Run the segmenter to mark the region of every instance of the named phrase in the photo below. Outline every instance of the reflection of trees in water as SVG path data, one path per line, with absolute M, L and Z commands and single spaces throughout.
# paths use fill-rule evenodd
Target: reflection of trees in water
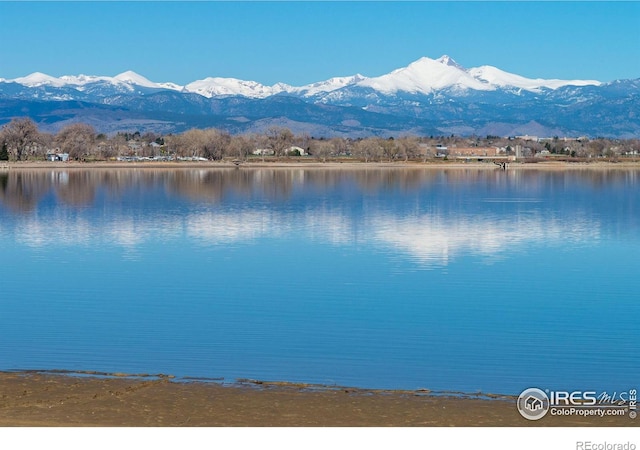
M 636 184 L 638 180 L 638 171 L 634 170 L 614 169 L 604 169 L 600 170 L 588 170 L 580 171 L 580 175 L 573 175 L 574 179 L 578 177 L 586 182 L 591 186 L 598 189 L 603 187 L 620 186 L 631 186 Z
M 405 192 L 416 190 L 427 184 L 434 183 L 438 176 L 438 171 L 418 169 L 372 168 L 360 168 L 362 169 L 308 170 L 305 174 L 305 183 L 325 191 L 340 185 L 346 186 L 355 184 L 362 192 L 373 193 L 383 190 L 399 190 Z
M 188 171 L 174 171 L 167 180 L 167 189 L 183 197 L 193 200 L 205 200 L 219 202 L 228 196 L 233 194 L 242 198 L 258 198 L 262 197 L 273 200 L 280 200 L 290 198 L 295 189 L 295 185 L 302 185 L 305 181 L 307 171 L 299 169 L 276 169 L 236 169 Z
M 0 192 L 3 193 L 5 192 L 7 187 L 8 181 L 8 173 L 0 173 Z
M 636 189 L 639 171 L 624 169 L 523 170 L 451 169 L 377 168 L 364 167 L 355 169 L 295 168 L 249 168 L 163 169 L 106 169 L 38 171 L 18 170 L 0 173 L 0 202 L 13 211 L 32 211 L 48 192 L 54 191 L 59 202 L 73 206 L 85 206 L 94 202 L 98 190 L 103 191 L 107 198 L 118 199 L 133 192 L 152 191 L 169 193 L 193 201 L 221 202 L 230 196 L 276 200 L 288 199 L 304 186 L 307 195 L 313 195 L 308 188 L 312 187 L 315 192 L 327 192 L 337 189 L 351 188 L 368 193 L 392 190 L 410 192 L 437 184 L 454 196 L 458 192 L 470 195 L 466 187 L 473 186 L 475 192 L 480 189 L 487 193 L 494 191 L 500 195 L 520 195 L 533 196 L 550 192 L 562 194 L 567 186 L 588 185 L 595 191 L 607 189 Z
M 406 192 L 413 191 L 434 180 L 437 172 L 429 170 L 410 169 L 400 170 L 391 168 L 387 169 L 376 169 L 354 170 L 351 175 L 361 189 L 366 192 L 373 193 L 383 190 L 400 190 Z
M 250 169 L 174 172 L 167 180 L 167 188 L 172 192 L 193 200 L 206 200 L 221 201 L 226 195 L 233 193 L 243 198 L 260 197 L 271 200 L 282 200 L 290 198 L 295 191 L 313 186 L 318 191 L 328 191 L 342 185 L 357 184 L 362 190 L 374 192 L 384 189 L 399 189 L 405 191 L 415 190 L 436 177 L 436 172 L 419 170 L 359 169 L 355 170 L 307 169 L 299 168 L 295 169 L 281 168 L 267 169 Z
M 11 210 L 17 212 L 26 212 L 34 210 L 39 202 L 47 193 L 50 189 L 50 184 L 44 175 L 38 172 L 22 171 L 12 171 L 4 176 L 0 181 L 0 202 L 6 206 Z
M 93 176 L 95 176 L 94 180 L 104 191 L 108 198 L 119 198 L 128 190 L 138 184 L 141 173 L 135 170 L 101 170 Z
M 217 203 L 223 200 L 225 196 L 231 193 L 235 193 L 244 196 L 250 196 L 255 176 L 251 171 L 246 171 L 235 169 L 219 169 L 217 170 L 202 170 L 172 171 L 164 174 L 164 186 L 167 191 L 191 200 L 206 201 Z
M 96 179 L 96 175 L 86 171 L 74 171 L 67 173 L 65 177 L 61 177 L 63 181 L 56 183 L 55 190 L 57 195 L 60 200 L 67 204 L 75 206 L 83 206 L 90 205 L 94 201 L 96 189 L 99 184 Z
M 633 169 L 587 168 L 581 169 L 571 168 L 558 170 L 517 170 L 505 172 L 512 186 L 522 188 L 532 193 L 546 191 L 562 192 L 569 186 L 588 186 L 597 191 L 600 190 L 636 186 L 640 171 Z
M 305 171 L 300 169 L 294 170 L 270 169 L 265 169 L 259 171 L 256 175 L 256 190 L 263 193 L 264 197 L 273 200 L 283 200 L 289 198 L 294 191 L 294 184 L 303 184 L 305 179 Z

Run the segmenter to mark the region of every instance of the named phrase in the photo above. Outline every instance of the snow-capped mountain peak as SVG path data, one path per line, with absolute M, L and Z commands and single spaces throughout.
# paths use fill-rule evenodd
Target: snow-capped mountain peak
M 110 82 L 113 80 L 111 77 L 101 76 L 95 76 L 80 74 L 81 75 L 74 76 L 66 75 L 59 78 L 66 85 L 83 86 L 87 84 L 101 81 L 105 81 Z
M 30 87 L 48 86 L 61 87 L 65 85 L 64 81 L 46 74 L 39 72 L 35 72 L 25 77 L 20 77 L 10 81 Z
M 435 60 L 425 57 L 419 59 L 406 66 L 379 77 L 366 79 L 357 85 L 368 87 L 389 95 L 400 91 L 415 94 L 428 94 L 443 89 L 489 91 L 500 89 L 516 88 L 538 93 L 543 88 L 554 90 L 567 85 L 577 86 L 600 85 L 600 82 L 593 80 L 530 79 L 522 76 L 506 72 L 492 66 L 483 66 L 475 68 L 466 69 L 446 54 Z
M 482 66 L 466 70 L 470 75 L 479 80 L 500 88 L 506 88 L 513 87 L 523 89 L 529 91 L 536 92 L 543 88 L 555 90 L 561 87 L 570 85 L 575 86 L 600 85 L 601 83 L 595 80 L 569 80 L 547 79 L 531 79 L 518 75 L 503 71 L 493 66 Z
M 114 77 L 115 80 L 136 86 L 159 89 L 164 89 L 175 90 L 179 91 L 183 90 L 183 86 L 170 82 L 153 82 L 141 75 L 133 71 L 126 71 Z
M 114 79 L 125 83 L 145 87 L 157 87 L 157 84 L 152 82 L 143 76 L 136 73 L 132 71 L 126 71 L 122 73 L 115 76 Z
M 208 98 L 219 96 L 227 96 L 238 95 L 255 98 L 265 98 L 283 91 L 277 87 L 266 86 L 254 81 L 247 81 L 234 78 L 208 77 L 207 78 L 190 83 L 185 86 L 185 91 L 199 94 Z
M 100 82 L 115 85 L 126 85 L 130 88 L 134 86 L 159 89 L 182 90 L 183 87 L 173 83 L 156 83 L 149 80 L 143 76 L 131 71 L 126 71 L 114 77 L 86 75 L 82 74 L 78 75 L 65 75 L 58 78 L 39 72 L 35 72 L 27 76 L 17 78 L 10 80 L 0 78 L 0 82 L 14 82 L 27 87 L 38 87 L 47 86 L 59 88 L 67 86 L 80 89 L 87 85 Z
M 295 92 L 301 93 L 306 97 L 332 92 L 339 89 L 356 84 L 367 79 L 367 78 L 360 74 L 356 74 L 356 75 L 344 77 L 333 77 L 327 80 L 306 85 L 300 88 L 295 88 Z
M 357 85 L 369 87 L 386 94 L 393 94 L 399 91 L 417 94 L 429 94 L 436 90 L 448 88 L 484 90 L 492 90 L 493 87 L 472 77 L 450 58 L 445 56 L 439 60 L 435 60 L 425 57 L 419 59 L 413 62 L 406 67 L 395 70 L 388 74 L 362 81 Z
M 447 55 L 444 55 L 439 58 L 436 61 L 448 66 L 454 67 L 461 70 L 465 69 L 454 60 L 454 59 Z

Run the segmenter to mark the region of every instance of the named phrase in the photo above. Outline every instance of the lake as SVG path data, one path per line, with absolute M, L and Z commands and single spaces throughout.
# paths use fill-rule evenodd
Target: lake
M 550 389 L 622 391 L 637 386 L 640 369 L 640 279 L 637 274 L 640 251 L 640 171 L 631 169 L 533 170 L 378 168 L 372 167 L 352 169 L 290 168 L 26 170 L 0 170 L 0 370 L 39 369 L 170 374 L 181 377 L 276 380 L 374 388 L 443 390 L 516 394 L 531 386 Z

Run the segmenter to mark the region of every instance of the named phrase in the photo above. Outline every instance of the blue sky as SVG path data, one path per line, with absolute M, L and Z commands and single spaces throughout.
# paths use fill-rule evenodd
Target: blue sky
M 358 73 L 368 76 L 382 75 L 424 56 L 436 58 L 446 53 L 466 68 L 487 64 L 532 78 L 595 79 L 602 81 L 640 77 L 640 2 L 458 2 L 57 2 L 0 2 L 0 78 L 14 78 L 38 71 L 57 76 L 72 74 L 115 75 L 126 70 L 133 70 L 156 82 L 172 81 L 183 84 L 210 76 L 233 77 L 271 84 L 279 81 L 297 85 Z

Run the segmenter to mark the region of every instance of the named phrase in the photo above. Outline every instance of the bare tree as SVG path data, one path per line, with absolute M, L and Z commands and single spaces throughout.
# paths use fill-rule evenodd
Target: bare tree
M 172 144 L 175 145 L 176 153 L 180 156 L 202 156 L 202 150 L 204 146 L 204 135 L 203 130 L 195 129 L 191 129 L 179 135 L 175 136 L 175 140 L 172 140 Z
M 202 153 L 205 158 L 213 160 L 220 160 L 227 153 L 231 138 L 227 132 L 211 128 L 204 130 L 204 137 Z
M 51 133 L 40 133 L 40 137 L 38 146 L 39 148 L 39 152 L 38 156 L 45 157 L 48 150 L 55 148 L 55 140 L 56 136 Z
M 332 142 L 324 140 L 315 140 L 311 142 L 310 150 L 312 155 L 319 159 L 324 163 L 328 157 L 332 155 L 334 151 L 334 147 Z
M 333 147 L 333 151 L 336 156 L 342 156 L 350 154 L 351 149 L 348 141 L 342 138 L 337 137 L 330 140 Z
M 363 139 L 355 143 L 353 150 L 354 155 L 361 158 L 364 158 L 365 162 L 369 162 L 371 160 L 375 160 L 381 156 L 383 152 L 382 148 L 379 144 L 378 140 L 370 138 L 371 139 Z
M 85 158 L 88 155 L 93 153 L 96 136 L 94 128 L 88 124 L 76 123 L 65 127 L 56 135 L 56 141 L 61 151 L 68 153 L 70 158 L 78 160 Z
M 379 147 L 382 149 L 382 153 L 384 157 L 388 158 L 390 162 L 394 160 L 399 154 L 401 149 L 396 143 L 392 137 L 388 139 L 379 139 L 378 142 Z
M 8 151 L 16 160 L 20 161 L 31 152 L 34 152 L 37 147 L 41 146 L 41 136 L 35 123 L 29 118 L 14 118 L 2 128 L 0 141 L 6 143 Z
M 119 133 L 108 139 L 108 143 L 107 152 L 109 154 L 113 154 L 113 156 L 120 156 L 124 153 L 128 152 L 129 148 L 127 144 L 126 136 L 120 133 Z
M 274 151 L 274 155 L 277 157 L 284 155 L 286 149 L 290 147 L 292 143 L 294 136 L 292 132 L 288 128 L 280 127 L 272 127 L 267 130 L 266 135 L 269 147 Z
M 421 151 L 418 140 L 413 137 L 405 137 L 396 141 L 398 146 L 400 147 L 400 151 L 399 155 L 403 156 L 405 161 L 409 159 L 413 159 L 417 158 L 421 156 Z
M 170 134 L 164 137 L 165 151 L 170 155 L 174 155 L 178 156 L 181 145 L 182 139 L 182 135 Z
M 220 130 L 211 128 L 206 130 L 196 129 L 191 129 L 175 137 L 175 139 L 170 139 L 172 145 L 176 146 L 177 153 L 195 157 L 204 157 L 208 159 L 219 160 L 226 154 L 231 138 L 229 134 Z
M 312 141 L 312 137 L 310 136 L 308 132 L 303 132 L 302 134 L 294 136 L 292 140 L 294 145 L 298 146 L 303 149 L 307 152 L 310 150 L 310 146 Z
M 587 155 L 590 157 L 596 157 L 603 156 L 605 152 L 606 146 L 605 141 L 602 139 L 591 140 L 587 145 Z
M 252 151 L 254 150 L 255 146 L 249 137 L 240 135 L 241 136 L 234 136 L 230 138 L 227 154 L 241 160 L 245 160 Z

